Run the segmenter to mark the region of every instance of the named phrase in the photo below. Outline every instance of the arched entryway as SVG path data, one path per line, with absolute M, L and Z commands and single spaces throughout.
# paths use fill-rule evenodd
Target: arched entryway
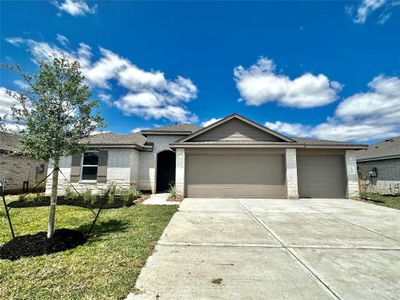
M 158 192 L 167 192 L 170 187 L 175 185 L 175 177 L 176 159 L 176 155 L 174 151 L 166 150 L 168 151 L 163 151 L 157 154 L 157 167 L 156 190 Z

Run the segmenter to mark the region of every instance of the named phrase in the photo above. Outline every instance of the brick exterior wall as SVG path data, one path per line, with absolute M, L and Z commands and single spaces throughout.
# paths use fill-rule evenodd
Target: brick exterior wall
M 122 190 L 127 190 L 136 186 L 137 187 L 139 163 L 139 154 L 137 150 L 131 149 L 104 149 L 108 151 L 107 172 L 107 183 L 86 182 L 82 181 L 78 183 L 73 183 L 73 185 L 80 193 L 90 188 L 94 193 L 98 193 L 106 191 L 112 183 Z M 72 158 L 70 156 L 64 157 L 60 160 L 60 170 L 66 176 L 64 177 L 61 173 L 59 176 L 59 184 L 58 186 L 60 194 L 64 193 L 66 188 L 70 185 L 66 179 L 70 180 L 70 175 Z M 46 195 L 51 193 L 52 178 L 50 176 L 46 184 Z M 50 174 L 53 168 L 52 164 L 50 162 L 48 173 Z
M 0 153 L 0 180 L 4 185 L 5 191 L 14 192 L 18 192 L 22 191 L 23 187 L 23 182 L 28 180 L 28 189 L 32 189 L 35 185 L 45 178 L 47 174 L 47 164 L 43 161 L 35 160 L 19 154 L 10 154 Z M 44 163 L 44 170 L 42 173 L 38 172 L 37 167 L 39 167 Z M 46 183 L 42 183 L 39 188 L 44 188 L 45 184 Z
M 160 135 L 149 135 L 146 141 L 154 143 L 154 147 L 152 152 L 139 152 L 139 175 L 138 188 L 141 190 L 146 190 L 151 191 L 155 194 L 156 188 L 156 175 L 157 155 L 159 152 L 167 150 L 173 150 L 168 146 L 172 143 L 182 138 L 182 136 Z
M 360 186 L 363 191 L 380 193 L 381 194 L 388 194 L 392 195 L 400 193 L 400 158 L 395 159 L 379 160 L 374 161 L 362 162 L 358 162 L 357 164 L 360 174 L 361 172 L 360 181 Z M 377 168 L 377 177 L 371 177 L 367 174 L 374 168 Z

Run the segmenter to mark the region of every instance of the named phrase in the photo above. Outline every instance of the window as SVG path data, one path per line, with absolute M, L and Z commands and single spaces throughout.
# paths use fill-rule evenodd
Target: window
M 85 152 L 83 158 L 82 170 L 82 174 L 81 179 L 84 180 L 97 180 L 98 164 L 99 158 L 98 151 L 88 151 L 90 152 Z

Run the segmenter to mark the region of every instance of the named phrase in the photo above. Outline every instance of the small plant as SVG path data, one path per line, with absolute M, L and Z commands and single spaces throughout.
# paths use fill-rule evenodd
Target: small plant
M 125 206 L 131 206 L 134 204 L 134 200 L 135 200 L 141 197 L 142 195 L 142 193 L 140 191 L 135 188 L 130 190 L 129 189 L 128 193 L 127 193 L 123 195 L 123 199 L 125 204 Z
M 78 193 L 70 188 L 71 187 L 67 187 L 66 189 L 65 187 L 65 196 L 64 194 L 65 199 L 71 200 L 73 201 L 77 201 L 80 197 Z
M 95 204 L 96 202 L 96 195 L 93 194 L 91 189 L 89 188 L 87 188 L 82 194 L 83 199 L 85 203 L 90 204 Z
M 184 197 L 183 196 L 177 189 L 176 186 L 174 186 L 170 185 L 170 187 L 168 191 L 169 195 L 168 200 L 173 201 L 182 201 Z
M 108 204 L 114 204 L 116 201 L 117 187 L 114 185 L 113 184 L 108 194 L 107 201 Z
M 36 195 L 34 194 L 28 193 L 30 194 L 22 194 L 18 196 L 18 201 L 34 202 L 36 199 Z

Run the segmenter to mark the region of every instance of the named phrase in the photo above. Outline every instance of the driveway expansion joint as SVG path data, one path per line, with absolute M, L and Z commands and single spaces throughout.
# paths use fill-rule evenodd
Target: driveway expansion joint
M 287 250 L 288 253 L 316 280 L 325 290 L 329 295 L 337 299 L 342 299 L 336 292 L 332 290 L 333 289 L 319 277 L 315 271 L 299 258 L 295 251 L 287 247 L 278 235 L 256 216 L 248 209 L 246 205 L 242 203 L 238 198 L 237 200 L 244 210 L 258 223 L 270 234 L 281 244 L 283 249 Z
M 397 239 L 386 235 L 381 232 L 377 231 L 378 230 L 371 229 L 362 225 L 349 221 L 341 217 L 334 213 L 325 212 L 312 206 L 306 205 L 305 206 L 307 207 L 314 210 L 327 215 L 338 219 L 342 221 L 352 225 L 363 229 L 373 233 L 378 234 L 386 238 L 400 243 L 400 240 Z

